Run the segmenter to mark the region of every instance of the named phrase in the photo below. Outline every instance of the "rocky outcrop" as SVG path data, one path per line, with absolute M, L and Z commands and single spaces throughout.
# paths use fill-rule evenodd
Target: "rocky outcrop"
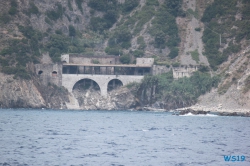
M 191 109 L 189 108 L 190 109 L 180 110 L 178 115 L 184 115 L 190 113 L 194 115 L 205 115 L 209 113 L 210 111 L 196 110 Z
M 39 81 L 35 78 L 31 79 L 33 80 L 13 79 L 13 75 L 5 75 L 1 73 L 0 74 L 0 108 L 56 108 L 66 108 L 65 102 L 69 101 L 68 100 L 68 93 L 64 88 L 60 88 L 54 85 L 45 86 L 39 83 Z
M 1 73 L 0 74 L 0 107 L 5 108 L 39 108 L 46 107 L 46 103 L 41 94 L 31 80 L 20 80 L 11 78 L 14 76 L 7 76 Z
M 72 90 L 74 95 L 76 99 L 77 98 L 80 108 L 80 109 L 89 110 L 123 110 L 132 108 L 136 107 L 136 101 L 133 94 L 131 93 L 132 91 L 126 87 L 120 87 L 120 88 L 113 90 L 109 92 L 106 98 L 101 96 L 100 91 L 97 91 L 93 89 L 84 90 L 76 89 Z

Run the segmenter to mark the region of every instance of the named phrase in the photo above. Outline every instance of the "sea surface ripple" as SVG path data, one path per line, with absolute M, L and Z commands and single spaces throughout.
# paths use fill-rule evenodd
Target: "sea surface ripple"
M 60 110 L 9 109 L 0 109 L 0 166 L 71 166 L 121 166 L 125 165 L 138 166 L 192 166 L 205 165 L 209 166 L 232 165 L 250 166 L 250 118 L 242 117 L 198 116 L 175 116 L 170 113 L 164 112 L 150 112 L 142 111 L 138 112 L 128 111 L 84 111 Z M 246 160 L 242 162 L 228 162 L 224 161 L 224 155 L 246 156 Z

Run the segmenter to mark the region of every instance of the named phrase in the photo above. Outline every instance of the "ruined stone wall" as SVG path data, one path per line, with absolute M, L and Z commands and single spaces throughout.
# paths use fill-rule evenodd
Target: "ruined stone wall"
M 156 75 L 166 73 L 170 71 L 172 69 L 169 67 L 158 65 L 153 65 L 152 72 L 153 75 Z
M 136 58 L 136 65 L 153 65 L 154 63 L 154 58 Z
M 195 66 L 193 67 L 189 67 L 185 66 L 187 67 L 177 67 L 173 68 L 173 75 L 174 79 L 176 79 L 185 77 L 189 77 L 191 76 L 193 72 L 197 71 L 199 69 Z
M 157 65 L 153 65 L 152 72 L 153 75 L 156 75 L 166 73 L 172 70 L 173 71 L 173 75 L 174 79 L 176 79 L 185 77 L 189 77 L 193 74 L 192 73 L 198 70 L 198 67 L 194 66 L 194 67 L 183 66 L 185 67 L 169 67 Z
M 46 86 L 50 83 L 54 84 L 58 86 L 61 86 L 62 84 L 62 64 L 36 64 L 35 67 L 35 71 L 36 73 L 39 77 L 42 84 Z
M 79 57 L 73 56 L 71 57 L 70 55 L 69 59 L 69 63 L 80 64 L 116 64 L 120 62 L 116 59 L 118 58 L 112 57 Z

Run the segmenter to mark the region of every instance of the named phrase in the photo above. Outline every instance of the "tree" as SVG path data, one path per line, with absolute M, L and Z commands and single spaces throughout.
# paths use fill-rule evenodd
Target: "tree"
M 75 36 L 76 35 L 76 31 L 73 25 L 69 25 L 69 36 Z
M 129 64 L 130 62 L 130 56 L 128 55 L 124 55 L 120 57 L 120 62 L 124 64 Z

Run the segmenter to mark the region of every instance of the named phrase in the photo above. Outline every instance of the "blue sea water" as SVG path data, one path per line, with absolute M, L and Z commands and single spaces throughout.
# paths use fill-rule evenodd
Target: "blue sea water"
M 6 165 L 17 166 L 68 166 L 72 165 L 77 166 L 120 166 L 124 165 L 135 166 L 194 166 L 204 165 L 208 166 L 233 165 L 250 166 L 250 118 L 241 117 L 201 116 L 175 116 L 170 113 L 164 112 L 148 112 L 142 111 L 138 112 L 128 111 L 84 111 L 62 110 L 6 109 L 0 109 L 0 166 Z M 227 162 L 224 159 L 224 155 L 245 156 L 245 161 Z

